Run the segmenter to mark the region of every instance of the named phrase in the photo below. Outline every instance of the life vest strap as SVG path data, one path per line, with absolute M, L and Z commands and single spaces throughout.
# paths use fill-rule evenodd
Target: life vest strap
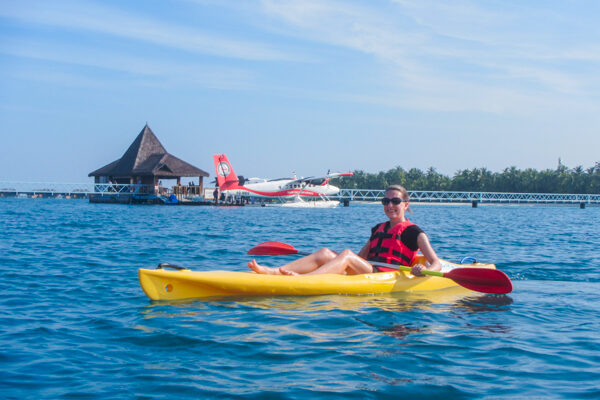
M 402 264 L 407 266 L 410 265 L 411 261 L 412 261 L 408 256 L 404 254 L 399 251 L 392 249 L 392 253 L 394 256 L 402 258 L 403 261 L 405 262 Z
M 390 239 L 394 237 L 394 235 L 390 233 L 384 232 L 376 232 L 372 234 L 370 240 L 379 239 Z

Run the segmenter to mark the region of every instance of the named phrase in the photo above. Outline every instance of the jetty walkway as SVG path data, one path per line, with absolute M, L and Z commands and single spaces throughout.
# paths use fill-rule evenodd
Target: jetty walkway
M 63 197 L 67 198 L 116 197 L 128 198 L 141 200 L 155 198 L 153 186 L 132 184 L 128 185 L 117 184 L 77 183 L 19 182 L 0 181 L 0 197 Z M 516 193 L 452 191 L 410 191 L 411 201 L 421 203 L 467 203 L 475 207 L 479 204 L 517 204 L 578 205 L 582 208 L 589 205 L 594 206 L 600 205 L 600 194 L 564 194 L 542 193 Z M 384 195 L 384 190 L 350 189 L 341 189 L 340 193 L 330 199 L 338 200 L 347 205 L 352 201 L 369 202 L 379 201 Z M 212 200 L 212 195 L 214 188 L 206 188 L 181 186 L 172 188 L 168 193 L 174 193 L 180 201 L 197 201 Z
M 474 207 L 478 204 L 558 204 L 600 205 L 600 194 L 564 194 L 542 193 L 524 193 L 490 192 L 448 191 L 410 191 L 410 198 L 412 202 L 427 203 L 471 203 Z M 380 199 L 384 196 L 384 190 L 346 189 L 341 189 L 340 193 L 335 198 L 341 201 L 376 201 Z

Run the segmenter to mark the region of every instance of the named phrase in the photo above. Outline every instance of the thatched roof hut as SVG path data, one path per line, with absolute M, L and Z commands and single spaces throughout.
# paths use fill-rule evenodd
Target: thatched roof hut
M 142 130 L 121 158 L 106 165 L 92 172 L 87 176 L 94 176 L 96 184 L 110 182 L 122 184 L 133 184 L 140 183 L 146 185 L 156 185 L 159 179 L 177 179 L 179 184 L 181 177 L 199 177 L 199 186 L 202 186 L 202 177 L 209 177 L 208 173 L 168 153 L 147 124 Z

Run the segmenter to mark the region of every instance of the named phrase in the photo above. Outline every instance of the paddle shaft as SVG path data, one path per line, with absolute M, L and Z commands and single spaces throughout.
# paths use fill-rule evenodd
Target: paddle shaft
M 460 267 L 447 272 L 434 271 L 425 269 L 421 271 L 422 275 L 426 275 L 450 279 L 462 286 L 472 290 L 485 293 L 502 294 L 510 293 L 512 290 L 512 283 L 505 273 L 496 269 Z M 288 244 L 274 241 L 270 241 L 259 244 L 248 251 L 249 255 L 289 255 L 294 254 L 307 255 L 313 254 L 300 251 Z M 386 267 L 398 270 L 409 271 L 413 269 L 409 266 L 405 266 L 368 261 L 372 265 Z

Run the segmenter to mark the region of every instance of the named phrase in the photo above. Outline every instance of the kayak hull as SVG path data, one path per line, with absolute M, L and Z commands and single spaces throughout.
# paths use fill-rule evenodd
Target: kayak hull
M 173 300 L 220 296 L 261 296 L 338 294 L 361 295 L 411 291 L 431 291 L 459 286 L 450 279 L 432 276 L 414 277 L 408 272 L 398 271 L 353 275 L 323 274 L 293 276 L 257 274 L 253 272 L 219 271 L 192 271 L 187 269 L 175 271 L 160 269 L 139 269 L 138 273 L 141 286 L 146 295 L 152 300 Z M 493 264 L 476 263 L 462 266 L 486 268 L 496 268 Z M 444 262 L 445 268 L 460 267 L 461 265 Z

